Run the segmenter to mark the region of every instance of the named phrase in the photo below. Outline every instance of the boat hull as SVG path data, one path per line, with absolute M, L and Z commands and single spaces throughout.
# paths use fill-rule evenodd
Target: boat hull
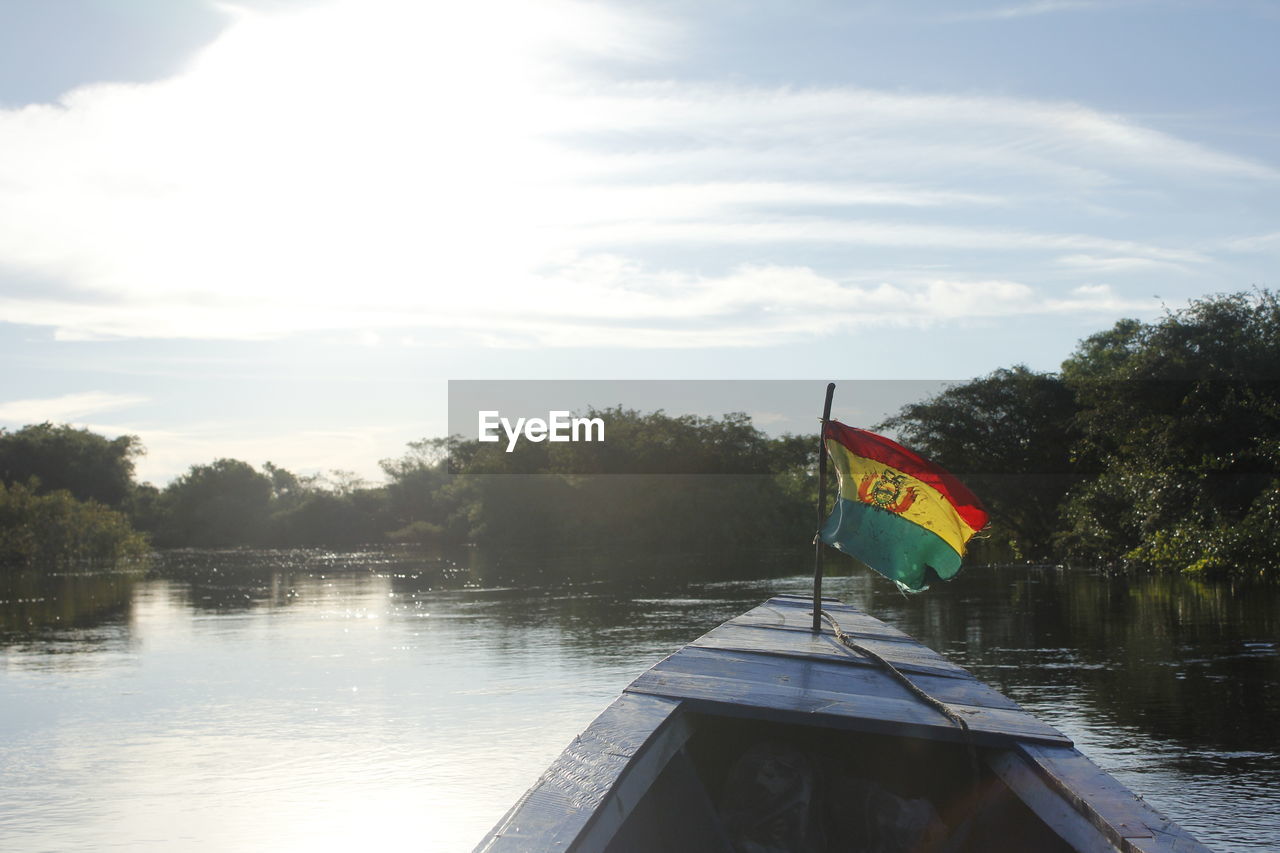
M 1067 736 L 907 635 L 851 607 L 826 599 L 822 607 L 864 653 L 848 648 L 830 627 L 813 633 L 810 600 L 782 595 L 713 630 L 644 673 L 579 736 L 475 849 L 487 853 L 518 851 L 751 851 L 755 853 L 838 850 L 995 851 L 1055 850 L 1198 851 L 1207 849 L 1078 752 Z M 950 715 L 923 701 L 888 672 L 877 658 L 888 661 L 916 686 L 947 706 Z

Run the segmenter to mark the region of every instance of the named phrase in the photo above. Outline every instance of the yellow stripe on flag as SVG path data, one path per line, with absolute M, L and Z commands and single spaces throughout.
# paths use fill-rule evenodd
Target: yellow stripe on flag
M 964 555 L 966 542 L 977 532 L 963 520 L 952 505 L 933 487 L 903 472 L 879 462 L 856 455 L 838 441 L 828 438 L 827 443 L 828 451 L 839 475 L 840 496 L 848 500 L 872 505 L 896 514 L 935 533 L 960 555 Z

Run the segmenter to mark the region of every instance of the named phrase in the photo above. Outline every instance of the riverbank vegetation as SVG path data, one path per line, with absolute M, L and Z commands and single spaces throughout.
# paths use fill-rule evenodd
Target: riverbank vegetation
M 116 563 L 140 557 L 147 552 L 146 538 L 133 529 L 127 516 L 96 501 L 80 501 L 64 489 L 39 494 L 37 482 L 31 484 L 0 484 L 0 566 L 16 567 L 63 568 L 87 563 Z
M 1150 570 L 1280 575 L 1280 300 L 1274 292 L 1260 291 L 1199 300 L 1150 324 L 1127 319 L 1082 341 L 1057 374 L 1039 374 L 1017 366 L 950 389 L 927 401 L 906 407 L 882 426 L 896 431 L 905 442 L 967 479 L 990 506 L 994 521 L 990 535 L 1025 559 Z
M 782 547 L 809 540 L 815 523 L 817 436 L 766 436 L 742 413 L 700 418 L 616 408 L 582 413 L 608 422 L 607 443 L 520 442 L 510 454 L 504 445 L 437 437 L 410 444 L 403 455 L 380 462 L 386 482 L 371 486 L 346 471 L 304 477 L 277 466 L 224 458 L 196 466 L 163 488 L 134 482 L 133 461 L 144 449 L 132 435 L 111 439 L 66 426 L 35 424 L 0 436 L 0 561 L 27 564 L 138 551 L 138 530 L 158 547 L 343 546 L 395 542 L 438 545 L 480 544 L 493 552 L 545 557 L 592 549 L 649 554 Z M 993 522 L 974 548 L 973 559 L 1100 565 L 1129 569 L 1280 575 L 1280 303 L 1270 290 L 1202 299 L 1148 324 L 1126 319 L 1082 341 L 1056 374 L 1013 365 L 913 404 L 874 428 L 888 432 L 961 476 L 988 504 Z

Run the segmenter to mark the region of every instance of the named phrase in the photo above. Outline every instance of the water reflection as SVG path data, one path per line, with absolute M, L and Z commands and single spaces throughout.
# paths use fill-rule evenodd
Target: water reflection
M 133 591 L 140 574 L 103 571 L 44 573 L 24 571 L 0 575 L 0 642 L 6 642 L 20 636 L 37 634 L 48 629 L 67 629 L 86 628 L 127 619 Z
M 868 608 L 945 654 L 1070 735 L 1085 752 L 1218 850 L 1259 850 L 1280 848 L 1280 727 L 1274 725 L 1280 710 L 1280 589 L 1273 585 L 1218 585 L 1174 577 L 1119 578 L 1081 571 L 1000 569 L 968 571 L 939 595 L 905 601 L 877 593 L 864 603 Z
M 1062 570 L 1041 570 L 1019 575 L 1018 570 L 973 570 L 939 596 L 904 604 L 879 596 L 869 604 L 873 611 L 890 613 L 902 629 L 939 649 L 1015 698 L 1031 701 L 1038 695 L 1070 688 L 1096 717 L 1099 713 L 1115 723 L 1135 726 L 1163 738 L 1208 743 L 1225 750 L 1255 749 L 1259 744 L 1278 745 L 1274 714 L 1280 710 L 1280 654 L 1273 638 L 1280 636 L 1280 589 L 1274 586 L 1235 587 L 1164 577 L 1117 578 Z
M 698 635 L 778 592 L 807 593 L 808 549 L 790 555 L 603 561 L 589 557 L 527 568 L 535 583 L 475 551 L 429 555 L 390 551 L 175 552 L 163 556 L 147 575 L 8 576 L 0 581 L 0 832 L 20 849 L 98 850 L 104 838 L 133 849 L 308 849 L 370 843 L 467 850 L 561 750 L 637 673 Z M 1022 569 L 968 569 L 954 582 L 909 599 L 867 573 L 830 578 L 826 589 L 932 645 L 1069 734 L 1090 755 L 1218 850 L 1280 849 L 1280 747 L 1274 722 L 1280 710 L 1280 590 L 1155 577 L 1124 580 L 1086 572 Z
M 129 627 L 136 585 L 143 575 L 136 572 L 85 571 L 52 573 L 18 572 L 0 575 L 0 650 L 11 648 L 20 653 L 18 658 L 24 665 L 47 668 L 72 667 L 79 665 L 79 657 L 84 654 L 117 652 L 128 649 L 131 641 Z

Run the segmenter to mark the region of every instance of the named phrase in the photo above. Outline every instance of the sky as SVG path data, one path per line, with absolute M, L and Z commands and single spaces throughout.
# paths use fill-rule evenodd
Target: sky
M 48 420 L 142 438 L 138 477 L 159 484 L 220 456 L 275 463 L 304 474 L 341 468 L 378 481 L 378 459 L 399 455 L 409 441 L 446 433 L 448 380 L 797 379 L 964 380 L 1017 364 L 1052 372 L 1083 338 L 1127 316 L 1149 321 L 1204 295 L 1272 287 L 1280 245 L 1280 4 L 1258 0 L 1029 0 L 911 3 L 802 0 L 419 2 L 409 0 L 10 0 L 0 5 L 0 428 Z

